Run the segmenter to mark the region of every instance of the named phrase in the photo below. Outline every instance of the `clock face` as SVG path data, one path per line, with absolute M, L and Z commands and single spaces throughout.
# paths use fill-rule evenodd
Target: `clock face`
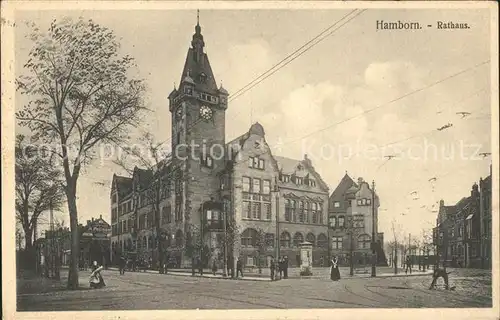
M 202 106 L 200 109 L 200 115 L 204 120 L 208 120 L 212 119 L 213 113 L 212 109 L 210 107 L 206 106 Z

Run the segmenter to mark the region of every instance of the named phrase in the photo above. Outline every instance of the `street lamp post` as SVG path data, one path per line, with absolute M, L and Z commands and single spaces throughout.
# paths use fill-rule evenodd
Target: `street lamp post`
M 276 259 L 278 259 L 280 255 L 280 243 L 279 224 L 280 219 L 279 216 L 279 186 L 277 180 L 277 178 L 275 178 L 275 182 L 274 189 L 276 205 Z
M 376 277 L 376 254 L 375 243 L 376 245 L 375 238 L 375 183 L 376 182 L 372 181 L 372 260 L 371 277 Z
M 228 274 L 227 269 L 227 222 L 227 203 L 228 202 L 224 201 L 223 210 L 223 223 L 224 243 L 224 250 L 223 261 L 224 265 L 223 272 L 223 277 L 227 277 Z

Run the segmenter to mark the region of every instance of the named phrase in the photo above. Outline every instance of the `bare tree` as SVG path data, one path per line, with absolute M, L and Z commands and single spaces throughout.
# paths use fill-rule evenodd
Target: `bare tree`
M 165 152 L 166 150 L 164 143 L 155 141 L 154 137 L 149 133 L 144 133 L 138 140 L 138 144 L 132 147 L 122 146 L 121 149 L 125 153 L 113 162 L 126 170 L 129 174 L 133 174 L 134 169 L 138 166 L 152 173 L 152 177 L 143 190 L 133 190 L 144 194 L 146 200 L 151 206 L 152 211 L 153 227 L 156 233 L 156 242 L 158 250 L 158 260 L 152 263 L 158 262 L 159 266 L 159 272 L 163 274 L 164 257 L 163 238 L 161 234 L 161 223 L 160 206 L 163 199 L 165 198 L 167 189 L 170 189 L 171 181 L 178 170 L 171 165 L 171 154 Z M 167 172 L 168 168 L 172 171 Z
M 34 258 L 33 242 L 34 232 L 41 214 L 50 209 L 59 210 L 63 204 L 64 195 L 59 180 L 61 176 L 60 171 L 54 168 L 49 158 L 45 156 L 40 148 L 33 144 L 28 143 L 27 138 L 22 135 L 17 135 L 15 146 L 15 184 L 16 198 L 15 203 L 16 215 L 16 219 L 22 227 L 25 239 L 25 249 L 26 254 L 24 262 L 30 266 L 34 267 Z
M 82 168 L 96 157 L 96 146 L 101 143 L 121 144 L 128 139 L 129 129 L 139 124 L 145 87 L 142 81 L 129 77 L 130 72 L 135 65 L 132 57 L 120 55 L 120 43 L 112 31 L 90 20 L 86 21 L 80 18 L 77 22 L 67 18 L 61 21 L 54 20 L 47 31 L 43 32 L 36 25 L 32 24 L 32 32 L 29 37 L 33 44 L 28 60 L 24 66 L 25 73 L 16 80 L 18 91 L 29 98 L 29 102 L 16 115 L 20 125 L 27 126 L 33 133 L 33 137 L 51 145 L 50 150 L 61 159 L 65 180 L 64 189 L 67 197 L 72 243 L 68 288 L 75 290 L 78 286 L 78 263 L 79 255 L 78 214 L 76 200 L 77 184 Z

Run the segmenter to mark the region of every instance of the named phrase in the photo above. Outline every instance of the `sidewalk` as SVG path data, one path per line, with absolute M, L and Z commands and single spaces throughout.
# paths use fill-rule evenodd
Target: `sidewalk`
M 329 279 L 329 268 L 319 268 L 313 269 L 313 276 L 299 276 L 299 268 L 291 268 L 288 279 Z M 268 267 L 267 269 L 262 269 L 262 273 L 248 272 L 244 272 L 244 277 L 237 278 L 237 280 L 252 281 L 271 281 Z M 405 274 L 403 270 L 398 270 L 398 274 L 387 272 L 376 273 L 377 278 L 403 277 L 429 275 L 431 275 L 433 271 L 429 270 L 425 272 L 419 271 L 414 271 L 410 274 Z M 342 279 L 371 278 L 371 269 L 366 273 L 356 273 L 352 276 L 349 275 L 349 268 L 341 268 L 341 275 Z M 209 269 L 204 269 L 202 277 L 197 271 L 195 277 L 211 278 L 231 280 L 231 277 L 223 277 L 221 270 L 215 274 L 215 277 Z M 168 269 L 167 275 L 182 276 L 192 276 L 190 269 Z M 158 270 L 147 270 L 143 271 L 135 271 L 138 273 L 144 273 L 159 274 Z M 109 267 L 108 270 L 118 271 L 118 268 L 114 267 Z M 134 271 L 125 271 L 128 273 Z
M 255 281 L 271 281 L 269 276 L 267 277 L 257 277 L 253 275 L 251 276 L 238 277 L 237 279 L 233 279 L 229 277 L 223 277 L 222 272 L 217 272 L 216 275 L 213 275 L 212 272 L 205 269 L 203 275 L 200 275 L 197 271 L 194 277 L 212 278 L 228 280 L 232 280 Z M 167 274 L 162 275 L 186 276 L 192 277 L 191 269 L 168 269 Z M 160 275 L 158 270 L 148 270 L 141 271 L 126 271 L 126 273 L 147 273 L 156 274 Z M 110 267 L 106 270 L 119 271 L 119 269 L 115 267 Z

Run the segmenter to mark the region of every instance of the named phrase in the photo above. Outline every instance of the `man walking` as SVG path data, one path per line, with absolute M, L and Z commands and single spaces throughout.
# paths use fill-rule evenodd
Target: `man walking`
M 125 259 L 123 255 L 121 256 L 120 257 L 120 262 L 119 260 L 120 265 L 119 267 L 120 275 L 124 275 L 125 271 L 126 260 Z
M 193 254 L 192 261 L 192 276 L 195 276 L 196 273 L 196 269 L 197 259 Z
M 285 256 L 283 261 L 284 267 L 284 278 L 287 279 L 288 279 L 288 269 L 289 263 L 288 258 L 289 257 Z
M 271 257 L 270 265 L 270 269 L 271 281 L 274 281 L 275 279 L 275 272 L 276 264 L 274 258 L 275 257 Z
M 201 276 L 203 276 L 203 262 L 200 256 L 198 259 L 198 267 L 200 275 Z
M 408 270 L 410 270 L 410 274 L 412 273 L 412 269 L 411 260 L 410 256 L 407 256 L 406 261 L 406 265 L 405 274 L 409 273 L 408 272 Z
M 242 264 L 240 257 L 239 259 L 238 257 L 237 264 L 236 277 L 238 277 L 241 272 L 241 277 L 243 277 Z

